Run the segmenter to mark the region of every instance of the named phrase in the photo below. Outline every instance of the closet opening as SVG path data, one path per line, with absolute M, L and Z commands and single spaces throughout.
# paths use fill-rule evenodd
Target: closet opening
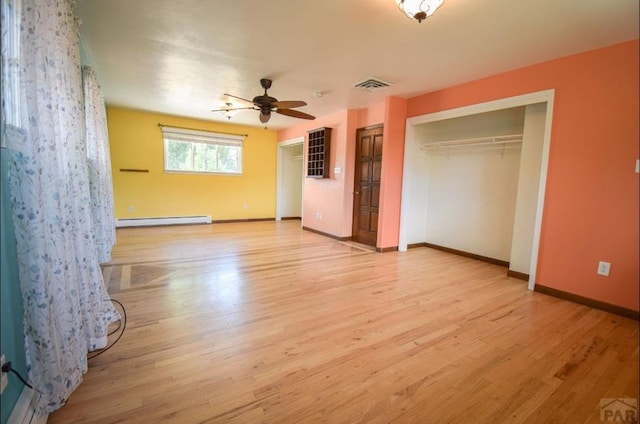
M 508 266 L 510 275 L 529 281 L 529 289 L 534 287 L 546 176 L 554 90 L 540 92 L 407 119 L 399 246 L 402 252 L 409 247 L 424 245 L 467 254 Z

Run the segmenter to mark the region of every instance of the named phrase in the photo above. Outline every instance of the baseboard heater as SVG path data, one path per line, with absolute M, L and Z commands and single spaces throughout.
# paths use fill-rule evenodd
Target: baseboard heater
M 116 228 L 131 227 L 154 226 L 174 225 L 195 224 L 211 224 L 212 220 L 211 216 L 184 216 L 180 217 L 165 217 L 143 218 L 116 219 Z

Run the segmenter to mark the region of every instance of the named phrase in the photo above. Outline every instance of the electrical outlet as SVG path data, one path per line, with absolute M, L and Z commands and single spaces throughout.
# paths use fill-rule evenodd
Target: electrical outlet
M 129 206 L 129 212 L 134 212 L 135 209 L 134 206 Z
M 597 274 L 603 276 L 609 276 L 611 265 L 612 264 L 608 262 L 600 261 L 598 265 L 598 267 Z
M 8 383 L 8 373 L 2 372 L 1 375 L 1 385 L 0 394 L 3 393 Z M 5 360 L 5 356 L 3 353 L 0 359 L 0 366 L 4 365 L 6 361 Z

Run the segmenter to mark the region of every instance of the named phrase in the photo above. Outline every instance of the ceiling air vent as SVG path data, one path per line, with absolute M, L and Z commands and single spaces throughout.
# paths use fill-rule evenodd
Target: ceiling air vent
M 388 87 L 392 84 L 386 81 L 376 78 L 371 77 L 359 82 L 358 82 L 353 85 L 354 87 L 363 89 L 368 91 L 372 91 Z

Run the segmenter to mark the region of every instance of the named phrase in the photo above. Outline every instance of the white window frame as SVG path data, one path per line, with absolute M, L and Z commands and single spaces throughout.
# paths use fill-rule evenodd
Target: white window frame
M 245 135 L 224 133 L 165 126 L 160 125 L 163 134 L 164 150 L 164 172 L 169 173 L 204 174 L 233 175 L 242 175 L 243 162 L 243 147 Z M 217 146 L 229 146 L 238 148 L 238 165 L 236 170 L 230 171 L 218 170 L 212 171 L 192 169 L 186 170 L 168 169 L 169 157 L 169 153 L 168 149 L 170 141 L 176 141 L 190 143 L 193 145 L 200 144 L 205 144 Z

